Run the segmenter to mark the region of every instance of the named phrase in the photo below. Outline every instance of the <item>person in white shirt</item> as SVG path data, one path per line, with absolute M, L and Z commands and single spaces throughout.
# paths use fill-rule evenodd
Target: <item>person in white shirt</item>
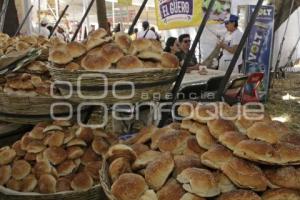
M 157 35 L 151 30 L 150 31 L 150 26 L 148 21 L 144 21 L 142 24 L 143 30 L 139 32 L 138 31 L 137 38 L 138 39 L 143 39 L 141 38 L 151 39 L 155 39 L 155 40 L 157 39 Z
M 231 14 L 229 20 L 225 20 L 225 24 L 227 31 L 224 38 L 223 39 L 219 44 L 219 45 L 223 51 L 223 55 L 220 60 L 220 63 L 219 70 L 226 71 L 228 71 L 227 70 L 232 59 L 236 51 L 241 39 L 243 35 L 243 34 L 238 28 L 238 16 L 232 15 Z M 242 54 L 241 54 L 237 62 L 233 71 L 235 73 L 239 73 L 239 68 L 242 64 L 243 63 L 242 58 Z
M 47 27 L 48 23 L 48 20 L 47 19 L 43 19 L 41 22 L 41 27 L 40 28 L 39 35 L 46 37 L 48 37 L 50 34 L 50 32 Z

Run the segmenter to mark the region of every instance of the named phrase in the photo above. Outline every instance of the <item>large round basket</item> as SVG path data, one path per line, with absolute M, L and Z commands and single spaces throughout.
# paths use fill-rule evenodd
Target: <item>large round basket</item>
M 77 104 L 63 100 L 53 98 L 49 96 L 42 96 L 28 97 L 9 95 L 5 93 L 0 93 L 0 120 L 8 122 L 24 124 L 34 124 L 38 122 L 51 120 L 51 113 L 56 117 L 68 116 L 74 113 L 77 108 Z M 51 108 L 53 108 L 51 112 Z
M 2 185 L 0 188 L 0 200 L 105 200 L 107 199 L 100 185 L 96 185 L 98 186 L 95 186 L 91 189 L 87 191 L 81 192 L 62 192 L 53 194 L 49 194 L 29 193 L 24 193 L 18 192 L 5 188 Z
M 117 200 L 113 195 L 111 192 L 111 184 L 112 186 L 110 179 L 108 175 L 109 166 L 107 161 L 108 160 L 104 159 L 103 158 L 102 167 L 99 174 L 100 174 L 100 180 L 102 188 L 104 192 L 109 200 Z
M 70 100 L 77 102 L 85 102 L 90 101 L 111 104 L 122 102 L 132 103 L 139 102 L 143 102 L 162 98 L 169 92 L 178 75 L 179 69 L 146 69 L 124 70 L 108 70 L 99 72 L 82 70 L 75 71 L 73 72 L 65 69 L 48 66 L 49 71 L 56 82 L 56 85 L 62 94 L 66 96 L 71 95 Z

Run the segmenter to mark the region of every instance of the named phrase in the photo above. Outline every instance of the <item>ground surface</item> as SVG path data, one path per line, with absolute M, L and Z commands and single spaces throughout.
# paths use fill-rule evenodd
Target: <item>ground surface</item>
M 287 74 L 287 79 L 275 79 L 274 84 L 270 91 L 269 101 L 266 104 L 266 109 L 271 116 L 287 120 L 287 125 L 291 128 L 300 133 L 300 73 L 294 73 L 292 74 Z

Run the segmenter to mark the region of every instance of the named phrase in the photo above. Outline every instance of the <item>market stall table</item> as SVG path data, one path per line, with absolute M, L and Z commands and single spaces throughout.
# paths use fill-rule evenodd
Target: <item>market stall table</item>
M 201 74 L 197 71 L 193 71 L 190 73 L 186 73 L 182 82 L 181 88 L 182 88 L 196 84 L 205 83 L 210 79 L 216 77 L 220 77 L 224 76 L 226 72 L 224 71 L 217 70 L 207 69 L 207 74 L 203 75 Z M 244 74 L 239 74 L 233 73 L 231 77 L 232 78 L 236 78 Z

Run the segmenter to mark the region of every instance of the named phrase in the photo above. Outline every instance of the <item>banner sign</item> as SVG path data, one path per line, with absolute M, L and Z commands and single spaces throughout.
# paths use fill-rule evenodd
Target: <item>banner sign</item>
M 160 30 L 165 30 L 177 28 L 188 27 L 198 26 L 201 22 L 202 18 L 202 9 L 198 9 L 203 7 L 202 6 L 202 0 L 155 0 L 155 7 L 156 11 L 157 25 Z
M 264 80 L 261 88 L 262 96 L 266 95 L 268 91 L 269 80 L 271 67 L 273 38 L 274 22 L 274 13 L 275 11 L 273 6 L 263 6 L 260 11 L 255 23 L 249 35 L 246 47 L 245 72 L 246 74 L 250 74 L 256 72 L 264 72 Z M 255 6 L 249 6 L 248 11 L 248 16 L 251 16 L 255 9 Z
M 126 6 L 131 6 L 132 4 L 132 0 L 118 0 L 118 4 Z

